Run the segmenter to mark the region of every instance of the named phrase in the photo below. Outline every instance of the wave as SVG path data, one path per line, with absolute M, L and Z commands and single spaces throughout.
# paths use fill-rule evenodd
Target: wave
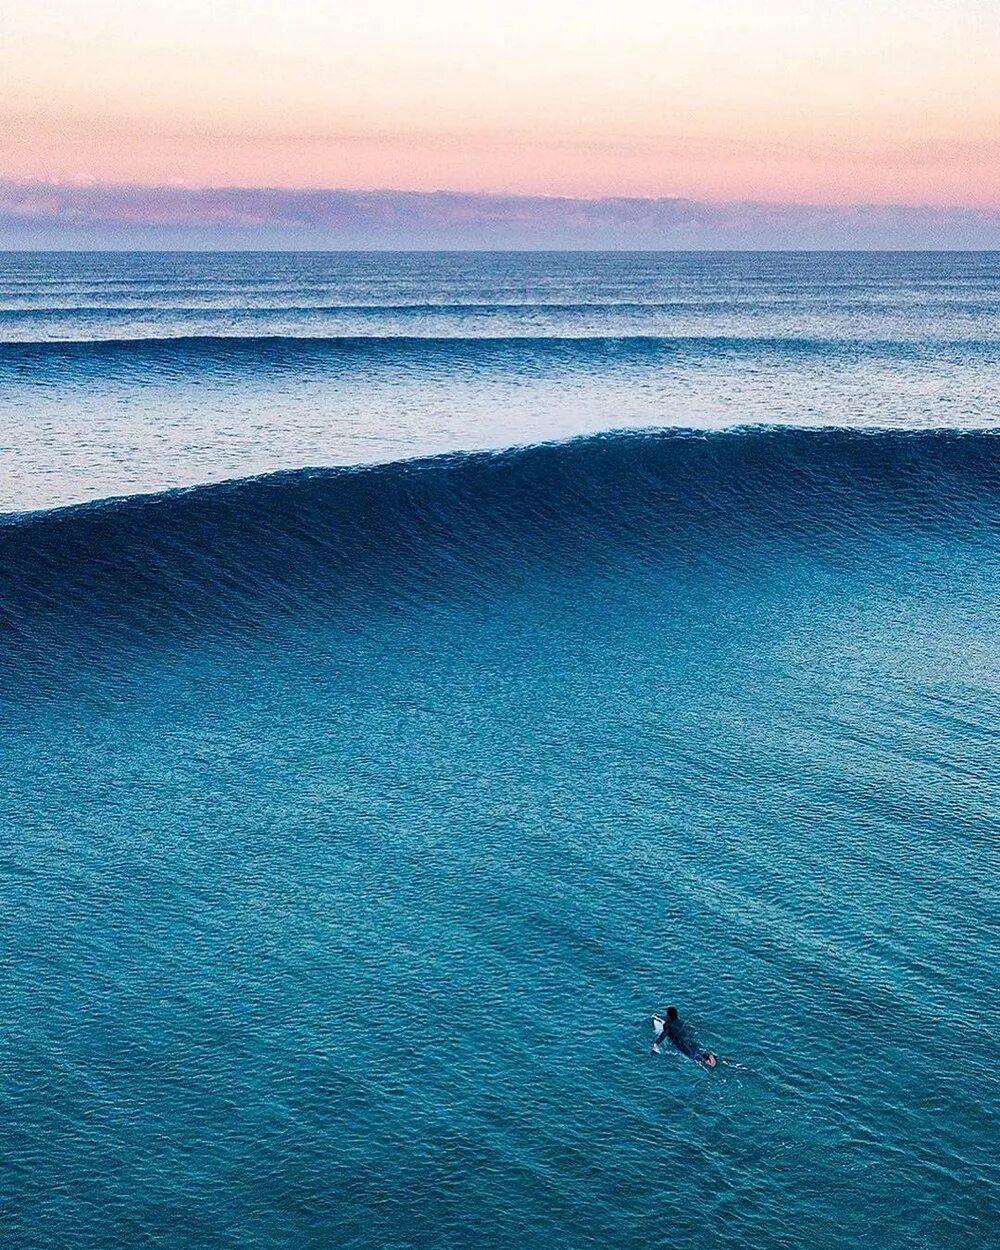
M 951 351 L 988 358 L 997 357 L 1000 340 L 885 340 L 809 337 L 672 336 L 652 335 L 459 335 L 417 336 L 404 334 L 325 336 L 247 335 L 237 333 L 216 335 L 168 335 L 121 338 L 71 338 L 0 342 L 0 376 L 47 370 L 82 370 L 155 366 L 221 368 L 229 372 L 264 367 L 287 368 L 314 364 L 333 365 L 388 358 L 413 360 L 498 359 L 571 359 L 582 363 L 612 360 L 654 363 L 679 357 L 757 356 L 774 359 L 818 357 L 853 360 L 887 358 L 907 360 L 931 356 L 936 359 Z
M 701 293 L 686 298 L 635 300 L 602 299 L 565 301 L 553 299 L 371 302 L 316 300 L 303 302 L 300 288 L 258 292 L 268 302 L 253 302 L 243 290 L 213 293 L 195 289 L 191 291 L 137 291 L 134 285 L 123 284 L 120 298 L 114 299 L 114 292 L 96 291 L 87 299 L 87 293 L 42 298 L 36 289 L 25 295 L 6 291 L 0 282 L 0 317 L 7 319 L 57 319 L 71 315 L 101 316 L 137 313 L 187 315 L 236 314 L 247 320 L 286 314 L 355 314 L 375 317 L 435 314 L 462 317 L 470 315 L 519 314 L 672 313 L 710 315 L 758 311 L 760 303 L 750 295 L 707 298 Z M 997 302 L 991 292 L 984 292 L 978 300 L 966 292 L 962 306 L 964 312 L 994 313 Z M 955 313 L 954 300 L 922 298 L 919 307 L 921 313 Z M 839 298 L 836 312 L 870 314 L 871 300 Z M 912 302 L 901 296 L 892 301 L 882 301 L 880 311 L 912 312 Z M 225 299 L 240 293 L 242 299 Z
M 2 301 L 6 298 L 0 286 L 0 317 L 12 319 L 56 319 L 69 315 L 100 316 L 140 312 L 185 315 L 237 314 L 247 320 L 283 314 L 361 314 L 381 317 L 387 314 L 399 315 L 448 314 L 456 315 L 508 313 L 683 312 L 716 313 L 753 306 L 751 299 L 707 301 L 703 299 L 660 301 L 501 301 L 368 303 L 348 302 L 300 302 L 301 291 L 289 292 L 290 301 L 255 304 L 246 300 L 218 303 L 206 298 L 186 303 L 139 297 L 128 289 L 120 302 L 39 302 L 38 297 L 19 297 L 23 302 L 6 308 Z M 867 311 L 867 305 L 861 301 L 839 306 L 848 311 Z M 951 308 L 950 302 L 940 301 L 940 309 Z
M 1000 434 L 994 432 L 813 430 L 761 427 L 708 433 L 676 430 L 615 433 L 497 453 L 470 453 L 350 469 L 302 469 L 215 485 L 5 517 L 0 520 L 0 631 L 9 655 L 38 660 L 74 646 L 105 647 L 111 638 L 257 630 L 334 613 L 347 622 L 373 608 L 399 610 L 462 598 L 482 599 L 522 587 L 532 570 L 571 584 L 574 577 L 711 565 L 742 572 L 762 569 L 778 550 L 798 549 L 819 560 L 860 561 L 872 543 L 944 533 L 960 541 L 985 540 L 995 553 L 1000 530 Z

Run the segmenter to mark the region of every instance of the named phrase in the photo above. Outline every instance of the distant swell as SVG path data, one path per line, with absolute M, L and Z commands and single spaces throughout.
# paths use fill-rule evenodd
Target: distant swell
M 429 364 L 498 361 L 507 369 L 513 360 L 521 371 L 528 362 L 589 365 L 668 362 L 675 358 L 753 357 L 763 360 L 817 357 L 828 360 L 940 358 L 950 350 L 978 357 L 996 356 L 999 344 L 990 340 L 924 343 L 919 341 L 796 337 L 529 334 L 513 336 L 444 335 L 332 335 L 324 336 L 232 335 L 168 335 L 130 338 L 58 339 L 24 342 L 0 342 L 0 378 L 32 376 L 39 382 L 72 377 L 165 370 L 173 373 L 183 368 L 245 375 L 259 369 L 291 370 L 305 368 L 335 369 L 385 360 Z
M 71 646 L 103 647 L 109 639 L 256 630 L 333 613 L 348 622 L 360 613 L 458 598 L 485 599 L 538 573 L 570 588 L 576 576 L 636 574 L 661 566 L 718 564 L 747 576 L 760 572 L 778 549 L 796 548 L 819 560 L 870 560 L 877 544 L 944 532 L 958 541 L 1000 538 L 1000 437 L 993 433 L 820 431 L 770 428 L 698 434 L 680 431 L 613 434 L 507 452 L 456 455 L 368 468 L 296 471 L 182 491 L 5 518 L 0 527 L 0 627 L 9 652 L 36 659 Z

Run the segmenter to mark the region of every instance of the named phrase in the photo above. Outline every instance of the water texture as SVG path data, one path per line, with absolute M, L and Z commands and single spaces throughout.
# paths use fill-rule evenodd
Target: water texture
M 75 460 L 18 481 L 19 503 L 0 518 L 0 950 L 0 1234 L 19 1247 L 468 1247 L 472 1246 L 981 1247 L 992 1242 L 1000 1205 L 996 1160 L 1000 633 L 1000 435 L 990 429 L 982 363 L 996 348 L 987 334 L 962 348 L 944 422 L 933 396 L 892 430 L 879 420 L 689 428 L 667 410 L 652 429 L 577 431 L 558 443 L 531 402 L 534 366 L 557 388 L 578 368 L 583 392 L 635 394 L 637 359 L 658 372 L 668 348 L 557 336 L 487 345 L 529 446 L 484 451 L 475 422 L 439 454 L 372 464 L 333 455 L 227 481 L 224 439 L 201 447 L 214 472 L 188 486 L 168 453 L 148 493 L 101 499 L 78 487 L 104 454 L 77 436 Z M 484 366 L 473 341 L 282 338 L 252 347 L 193 335 L 174 343 L 12 343 L 2 368 L 25 367 L 20 406 L 53 392 L 51 419 L 77 431 L 119 389 L 138 413 L 157 363 L 249 393 L 272 371 L 293 398 L 315 369 L 374 377 L 414 400 L 402 441 L 419 454 L 420 379 Z M 885 258 L 859 296 L 861 258 L 703 258 L 715 281 L 741 287 L 749 266 L 782 265 L 789 304 L 837 274 L 877 325 L 909 265 L 955 292 L 991 258 Z M 625 257 L 532 258 L 489 260 L 480 282 L 511 298 L 489 265 L 564 287 L 580 265 L 580 303 L 630 280 Z M 845 347 L 784 332 L 781 349 L 741 337 L 735 350 L 764 373 L 795 366 L 817 384 Z M 672 1001 L 724 1062 L 711 1074 L 675 1054 L 650 1056 L 650 1015 Z M 948 350 L 897 336 L 858 347 L 901 379 L 940 365 Z M 169 266 L 167 259 L 79 258 L 5 261 L 6 291 L 22 266 L 49 266 L 83 288 L 101 266 Z M 684 368 L 702 351 L 708 391 L 728 372 L 716 345 L 731 332 L 706 311 Z M 393 283 L 423 290 L 443 258 L 384 260 Z M 250 260 L 183 258 L 173 279 L 206 283 Z M 372 259 L 316 258 L 317 284 L 330 266 L 375 265 Z M 288 452 L 294 403 L 271 414 Z M 181 420 L 179 390 L 147 422 Z M 483 301 L 459 257 L 455 287 Z M 22 453 L 44 469 L 40 442 Z
M 750 423 L 904 428 L 997 427 L 1000 362 L 1000 254 L 372 254 L 315 255 L 83 254 L 8 256 L 0 267 L 0 511 L 27 509 L 223 480 L 281 469 L 379 462 L 468 449 L 492 449 L 625 427 L 717 428 Z

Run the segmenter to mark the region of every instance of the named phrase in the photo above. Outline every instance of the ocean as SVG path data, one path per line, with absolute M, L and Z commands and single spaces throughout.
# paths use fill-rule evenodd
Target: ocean
M 133 1248 L 678 1247 L 920 1250 L 991 1245 L 1000 1217 L 996 1070 L 1000 904 L 1000 254 L 370 254 L 9 254 L 0 258 L 0 951 L 0 1240 L 20 1250 Z M 671 1002 L 722 1061 L 711 1073 L 673 1052 L 651 1056 L 651 1016 Z

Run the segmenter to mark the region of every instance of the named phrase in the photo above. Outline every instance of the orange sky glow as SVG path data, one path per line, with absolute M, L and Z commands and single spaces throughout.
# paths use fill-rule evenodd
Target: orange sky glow
M 1000 206 L 1000 6 L 992 0 L 769 0 L 701 0 L 700 5 L 597 0 L 460 4 L 455 0 L 361 5 L 324 2 L 109 0 L 5 0 L 0 45 L 0 178 L 210 186 L 387 188 L 581 196 L 683 196 L 714 200 Z

